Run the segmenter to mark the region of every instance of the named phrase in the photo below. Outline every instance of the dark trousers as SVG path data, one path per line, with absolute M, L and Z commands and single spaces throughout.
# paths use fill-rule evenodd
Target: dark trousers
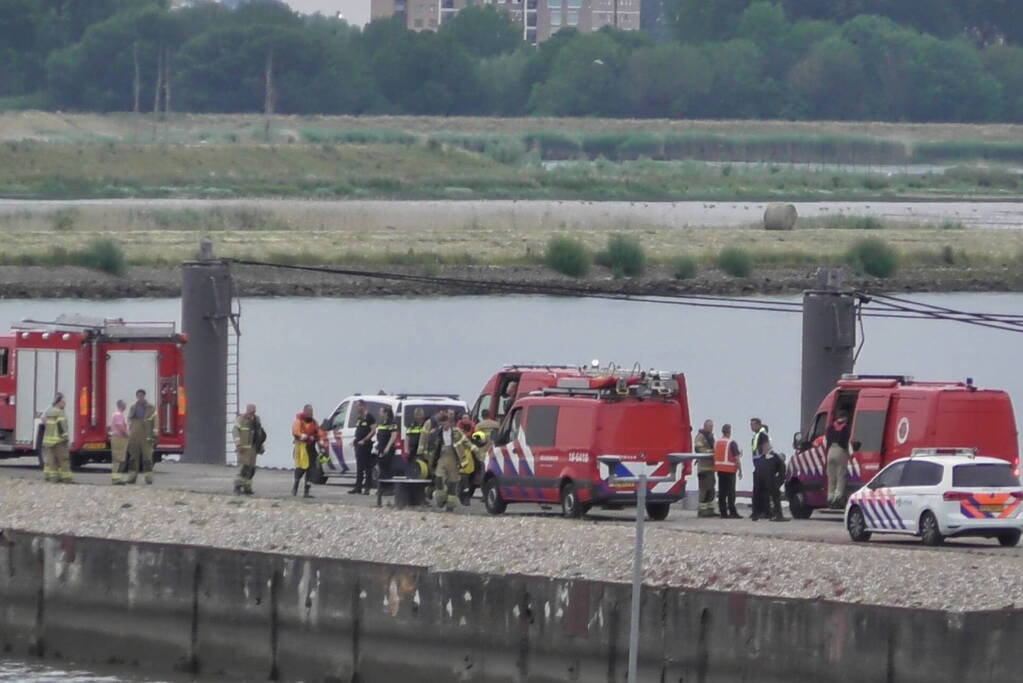
M 770 492 L 773 485 L 774 474 L 771 468 L 761 458 L 754 460 L 754 476 L 752 501 L 753 505 L 753 516 L 758 517 L 766 517 L 770 516 L 770 500 L 771 496 Z
M 736 473 L 717 472 L 718 492 L 718 503 L 720 515 L 723 517 L 727 515 L 733 515 L 737 514 L 735 505 L 736 487 Z
M 355 489 L 368 491 L 371 485 L 371 473 L 373 464 L 372 445 L 356 445 L 356 474 Z

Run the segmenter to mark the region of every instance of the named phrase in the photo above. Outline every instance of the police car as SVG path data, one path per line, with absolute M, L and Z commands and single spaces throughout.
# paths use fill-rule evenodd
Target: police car
M 1023 532 L 1023 516 L 1021 512 L 1023 488 L 1010 463 L 1002 459 L 975 456 L 973 449 L 915 449 L 909 457 L 892 462 L 863 487 L 850 497 L 845 510 L 846 527 L 852 541 L 865 542 L 875 533 L 918 535 L 925 545 L 940 545 L 948 537 L 978 536 L 997 539 L 1002 546 L 1016 546 Z

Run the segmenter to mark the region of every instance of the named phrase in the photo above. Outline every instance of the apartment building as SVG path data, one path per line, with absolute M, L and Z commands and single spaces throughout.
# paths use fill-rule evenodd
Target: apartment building
M 563 27 L 573 27 L 582 32 L 594 32 L 607 25 L 624 30 L 640 30 L 640 0 L 371 0 L 371 19 L 384 18 L 397 15 L 403 16 L 408 29 L 417 31 L 437 29 L 464 7 L 475 4 L 490 4 L 508 13 L 511 19 L 522 26 L 524 40 L 533 44 L 545 41 Z

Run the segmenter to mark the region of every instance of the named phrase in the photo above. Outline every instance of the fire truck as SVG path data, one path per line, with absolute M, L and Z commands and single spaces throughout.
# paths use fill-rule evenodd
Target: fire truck
M 159 433 L 153 457 L 182 452 L 185 444 L 186 396 L 183 384 L 185 335 L 176 332 L 174 323 L 141 322 L 63 315 L 53 322 L 26 321 L 14 326 L 9 335 L 0 336 L 0 457 L 21 457 L 35 454 L 41 460 L 42 413 L 51 405 L 57 392 L 65 395 L 72 465 L 78 469 L 89 462 L 110 462 L 108 420 L 120 398 L 130 405 L 141 388 L 158 411 Z
M 513 380 L 518 383 L 516 394 L 507 402 L 504 419 L 488 450 L 483 471 L 483 498 L 489 513 L 502 514 L 509 503 L 560 504 L 564 517 L 579 518 L 595 505 L 614 509 L 637 504 L 637 483 L 626 481 L 644 473 L 654 481 L 647 482 L 646 511 L 653 520 L 666 519 L 671 504 L 682 497 L 691 465 L 691 427 L 685 379 L 681 373 L 633 370 L 623 371 L 613 368 L 588 370 L 563 366 L 515 366 L 501 370 L 488 384 L 480 400 L 493 402 L 500 394 L 500 387 Z
M 838 413 L 845 412 L 851 420 L 850 457 L 845 498 L 860 488 L 891 461 L 910 456 L 915 448 L 970 448 L 979 456 L 990 456 L 1011 462 L 1019 477 L 1018 433 L 1011 399 L 1005 391 L 980 389 L 969 379 L 965 382 L 917 381 L 910 377 L 897 375 L 845 375 L 823 400 L 805 433 L 795 433 L 793 444 L 795 453 L 788 462 L 786 492 L 793 517 L 806 519 L 817 509 L 827 507 L 827 488 L 825 431 Z

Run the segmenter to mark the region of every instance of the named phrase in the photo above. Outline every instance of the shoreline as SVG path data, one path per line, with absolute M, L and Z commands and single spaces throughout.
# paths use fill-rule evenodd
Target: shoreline
M 761 268 L 753 277 L 735 278 L 710 268 L 687 280 L 674 279 L 670 267 L 654 266 L 642 277 L 614 279 L 606 269 L 596 268 L 589 276 L 577 279 L 563 276 L 543 266 L 481 266 L 445 265 L 427 268 L 420 266 L 390 266 L 373 269 L 378 271 L 441 277 L 453 277 L 511 284 L 524 287 L 565 285 L 601 293 L 667 296 L 686 294 L 717 295 L 762 295 L 797 294 L 814 287 L 816 266 Z M 165 298 L 181 296 L 180 267 L 131 266 L 123 278 L 80 267 L 0 266 L 0 299 L 49 299 L 72 298 L 103 300 L 126 298 Z M 240 296 L 248 298 L 288 297 L 433 297 L 519 294 L 481 284 L 479 288 L 417 282 L 247 266 L 233 266 Z M 905 266 L 893 277 L 881 279 L 845 273 L 848 288 L 884 292 L 938 293 L 943 292 L 1023 292 L 1023 274 L 1005 266 Z

